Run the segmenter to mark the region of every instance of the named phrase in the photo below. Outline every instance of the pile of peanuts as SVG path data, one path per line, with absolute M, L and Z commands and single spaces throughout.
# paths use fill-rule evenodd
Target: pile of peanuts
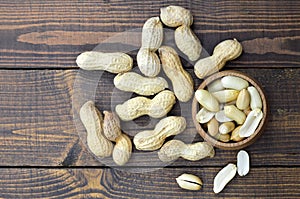
M 170 46 L 162 45 L 164 33 L 162 25 L 175 28 L 174 35 L 176 46 L 189 60 L 195 62 L 194 69 L 195 74 L 198 78 L 202 79 L 222 69 L 227 61 L 237 58 L 242 52 L 242 45 L 235 39 L 229 39 L 221 42 L 215 47 L 212 55 L 200 60 L 202 49 L 200 41 L 190 28 L 193 22 L 193 17 L 190 11 L 180 6 L 169 6 L 160 9 L 160 17 L 156 16 L 146 20 L 142 30 L 141 46 L 136 57 L 138 67 L 141 74 L 132 71 L 133 63 L 132 57 L 122 52 L 115 52 L 111 53 L 95 51 L 85 52 L 78 56 L 76 62 L 81 69 L 88 70 L 103 70 L 115 74 L 113 82 L 115 87 L 122 91 L 135 93 L 139 96 L 130 99 L 121 104 L 117 105 L 113 111 L 103 111 L 104 118 L 93 101 L 84 102 L 80 110 L 80 117 L 87 133 L 87 146 L 95 156 L 102 158 L 111 156 L 117 165 L 125 165 L 130 159 L 133 147 L 130 137 L 121 130 L 120 121 L 131 121 L 144 115 L 156 118 L 162 118 L 153 129 L 139 132 L 133 137 L 133 144 L 137 150 L 146 151 L 157 151 L 158 158 L 165 163 L 181 158 L 192 161 L 196 161 L 208 157 L 213 157 L 215 153 L 213 146 L 206 142 L 187 144 L 180 140 L 175 139 L 165 142 L 168 137 L 178 135 L 186 129 L 186 118 L 179 116 L 167 116 L 177 100 L 184 103 L 190 101 L 194 95 L 202 107 L 195 118 L 202 124 L 206 124 L 209 134 L 217 139 L 224 141 L 232 140 L 237 141 L 252 134 L 245 129 L 255 129 L 262 115 L 259 111 L 261 107 L 261 100 L 256 89 L 243 79 L 231 76 L 225 77 L 210 84 L 207 90 L 202 89 L 194 91 L 194 83 L 190 74 L 183 68 L 180 58 L 175 49 Z M 201 188 L 202 181 L 190 175 L 184 175 L 176 179 L 180 186 L 187 189 L 197 190 Z M 162 71 L 170 81 L 172 85 L 171 90 L 166 79 L 159 75 Z M 194 180 L 196 184 L 191 183 Z
M 196 116 L 196 120 L 201 124 L 207 128 L 207 132 L 213 137 L 223 142 L 227 142 L 231 141 L 238 142 L 252 135 L 255 131 L 263 117 L 261 97 L 257 89 L 253 86 L 249 86 L 249 82 L 237 76 L 225 76 L 220 79 L 218 79 L 209 84 L 206 89 L 198 89 L 195 94 L 195 97 L 202 107 Z
M 180 157 L 188 160 L 195 161 L 207 157 L 214 157 L 214 148 L 206 142 L 200 142 L 191 144 L 187 144 L 179 140 L 172 140 L 165 143 L 166 138 L 182 133 L 186 128 L 186 118 L 179 116 L 166 116 L 177 101 L 188 102 L 194 95 L 194 83 L 191 76 L 183 67 L 179 56 L 174 48 L 162 44 L 164 35 L 163 24 L 169 27 L 176 28 L 174 32 L 175 43 L 178 48 L 186 57 L 192 61 L 196 61 L 195 70 L 196 74 L 208 75 L 212 73 L 199 70 L 197 66 L 201 64 L 201 60 L 197 61 L 200 57 L 202 49 L 200 41 L 190 28 L 193 22 L 193 17 L 190 11 L 180 6 L 169 6 L 160 9 L 160 17 L 152 17 L 146 20 L 142 30 L 141 45 L 136 58 L 138 67 L 141 74 L 131 71 L 133 66 L 133 59 L 125 53 L 121 52 L 108 53 L 95 51 L 85 52 L 78 56 L 76 62 L 79 67 L 85 70 L 102 70 L 116 74 L 113 82 L 116 88 L 123 91 L 136 93 L 138 96 L 130 99 L 121 104 L 117 104 L 114 111 L 104 111 L 104 118 L 92 101 L 85 102 L 80 111 L 80 118 L 87 131 L 87 145 L 92 153 L 100 158 L 112 156 L 116 164 L 121 165 L 126 164 L 130 157 L 132 149 L 131 141 L 127 135 L 121 131 L 120 120 L 125 122 L 130 121 L 145 115 L 155 118 L 163 118 L 156 125 L 153 130 L 142 131 L 136 134 L 133 138 L 133 144 L 137 150 L 150 151 L 159 150 L 157 153 L 160 160 L 164 162 L 168 162 L 173 161 Z M 169 87 L 169 84 L 165 78 L 158 76 L 161 72 L 161 68 L 172 85 L 172 91 Z M 215 66 L 211 66 L 210 70 L 214 70 Z

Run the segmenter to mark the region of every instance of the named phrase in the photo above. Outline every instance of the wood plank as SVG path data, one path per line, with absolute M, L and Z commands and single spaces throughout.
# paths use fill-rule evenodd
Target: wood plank
M 146 173 L 133 173 L 128 171 L 124 171 L 109 169 L 38 169 L 34 168 L 30 169 L 8 168 L 4 168 L 0 170 L 0 197 L 3 198 L 101 198 L 192 198 L 198 197 L 205 198 L 224 197 L 229 198 L 287 198 L 289 199 L 298 198 L 300 194 L 300 177 L 299 179 L 300 168 L 252 168 L 247 176 L 243 177 L 236 176 L 225 188 L 222 192 L 217 195 L 212 191 L 214 177 L 221 167 L 214 168 L 167 168 Z M 203 188 L 199 191 L 189 191 L 179 188 L 174 178 L 186 172 L 199 176 L 203 182 Z
M 0 68 L 72 68 L 76 67 L 74 60 L 78 54 L 87 50 L 91 50 L 98 44 L 118 33 L 141 27 L 147 18 L 159 15 L 159 8 L 169 4 L 156 0 L 145 2 L 128 1 L 122 0 L 114 2 L 101 2 L 92 0 L 75 2 L 71 1 L 51 1 L 51 3 L 42 3 L 38 1 L 25 1 L 0 1 L 0 32 L 1 36 L 0 45 L 0 53 L 1 59 Z M 234 37 L 241 41 L 244 47 L 244 55 L 234 62 L 233 66 L 248 67 L 299 67 L 300 15 L 298 1 L 246 1 L 225 1 L 204 2 L 199 0 L 195 1 L 176 1 L 171 4 L 183 6 L 191 10 L 194 16 L 194 22 L 193 29 L 202 42 L 205 49 L 211 54 L 215 45 L 223 40 Z M 124 42 L 138 39 L 135 35 L 131 35 L 131 39 Z
M 93 78 L 100 78 L 99 74 L 94 72 L 81 72 L 78 77 L 77 70 L 0 70 L 0 110 L 1 114 L 0 121 L 0 166 L 20 166 L 24 165 L 33 166 L 101 166 L 104 161 L 100 162 L 93 158 L 83 145 L 77 134 L 85 134 L 80 121 L 73 120 L 73 115 L 85 99 L 93 99 L 95 94 L 96 105 L 102 110 L 109 110 L 117 103 L 121 103 L 122 97 L 126 97 L 126 93 L 114 90 L 112 83 L 114 75 L 105 72 L 96 83 L 96 92 L 92 87 L 95 83 Z M 270 106 L 270 115 L 268 125 L 261 138 L 254 144 L 247 148 L 251 156 L 251 161 L 254 166 L 277 165 L 300 165 L 300 149 L 299 145 L 300 137 L 298 133 L 300 129 L 299 121 L 300 117 L 300 92 L 300 69 L 243 69 L 242 71 L 256 78 L 264 87 Z M 188 162 L 180 159 L 171 165 L 175 166 L 217 166 L 226 162 L 235 161 L 236 151 L 216 150 L 216 157 L 197 162 Z M 176 104 L 174 108 L 170 114 L 178 115 L 182 114 L 188 118 L 188 129 L 179 138 L 186 141 L 201 141 L 200 136 L 196 133 L 191 120 L 190 110 L 185 108 L 188 104 Z M 121 123 L 125 132 L 132 135 L 143 129 L 151 128 L 155 125 L 156 119 L 149 122 L 149 118 L 144 117 L 132 123 Z M 160 162 L 154 160 L 143 154 L 140 158 L 131 160 L 127 165 L 131 166 L 162 166 Z M 73 88 L 74 82 L 87 90 L 82 91 Z M 200 80 L 196 80 L 194 85 L 199 85 Z M 156 157 L 156 153 L 152 153 L 152 157 Z M 142 155 L 135 150 L 135 154 Z M 265 78 L 262 74 L 266 74 Z

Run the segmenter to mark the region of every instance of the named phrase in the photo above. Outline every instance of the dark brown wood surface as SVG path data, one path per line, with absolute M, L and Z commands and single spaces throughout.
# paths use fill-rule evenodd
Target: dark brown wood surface
M 189 172 L 206 179 L 201 191 L 191 191 L 183 190 L 178 187 L 174 179 L 174 175 L 178 176 L 183 172 L 183 168 L 166 168 L 152 172 L 144 173 L 131 173 L 118 170 L 105 168 L 106 169 L 76 169 L 72 168 L 66 169 L 46 169 L 42 168 L 38 169 L 24 169 L 16 168 L 0 170 L 1 177 L 0 181 L 2 198 L 213 198 L 217 197 L 212 190 L 213 177 L 220 167 L 212 168 L 189 168 Z M 299 168 L 277 168 L 253 168 L 247 177 L 235 177 L 227 186 L 226 191 L 220 193 L 218 197 L 223 198 L 295 198 L 299 197 L 300 179 L 296 178 L 294 174 L 300 172 Z
M 15 1 L 0 1 L 0 168 L 0 198 L 190 198 L 225 198 L 299 198 L 300 191 L 300 68 L 300 1 L 174 1 L 170 2 L 156 1 L 100 1 L 96 0 L 78 1 L 43 1 L 39 0 L 27 1 Z M 215 195 L 212 190 L 213 179 L 218 170 L 230 162 L 236 162 L 236 151 L 228 151 L 216 149 L 216 157 L 195 162 L 191 162 L 180 159 L 165 168 L 161 168 L 161 163 L 135 150 L 134 154 L 139 158 L 133 158 L 125 168 L 110 168 L 110 160 L 100 161 L 91 155 L 78 135 L 84 134 L 81 124 L 76 120 L 76 112 L 83 98 L 95 98 L 96 104 L 101 110 L 111 109 L 121 98 L 113 98 L 116 94 L 121 97 L 126 94 L 114 90 L 112 83 L 114 75 L 104 72 L 96 86 L 96 91 L 88 90 L 82 95 L 74 85 L 83 85 L 89 88 L 95 86 L 90 77 L 97 78 L 98 73 L 83 72 L 76 67 L 75 58 L 82 52 L 93 49 L 100 43 L 119 33 L 141 27 L 147 18 L 159 15 L 159 8 L 170 4 L 183 6 L 191 10 L 194 16 L 194 23 L 192 28 L 200 39 L 207 52 L 211 54 L 215 45 L 224 39 L 236 38 L 242 43 L 244 51 L 241 57 L 227 64 L 224 70 L 229 69 L 239 70 L 250 75 L 260 82 L 266 94 L 270 108 L 268 124 L 261 137 L 252 145 L 246 148 L 251 158 L 251 172 L 245 177 L 236 177 L 221 194 Z M 202 191 L 194 192 L 182 190 L 176 185 L 175 178 L 182 173 L 193 173 L 202 178 L 204 185 Z M 189 111 L 176 104 L 171 114 L 187 114 L 188 128 L 179 138 L 187 140 L 201 141 L 200 137 L 193 126 Z M 149 118 L 143 117 L 134 123 L 142 129 L 144 125 L 154 125 L 155 120 L 148 124 Z M 201 83 L 193 73 L 192 66 L 183 62 L 195 80 L 195 88 Z M 138 131 L 130 125 L 124 123 L 124 128 L 131 136 Z M 140 41 L 136 39 L 131 42 L 138 46 Z

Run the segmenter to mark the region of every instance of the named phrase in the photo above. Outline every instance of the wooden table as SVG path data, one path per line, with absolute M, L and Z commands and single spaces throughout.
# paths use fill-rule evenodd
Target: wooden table
M 0 198 L 195 198 L 300 198 L 300 68 L 300 1 L 263 1 L 174 1 L 170 2 L 156 1 L 108 1 L 92 0 L 82 1 L 62 0 L 44 1 L 39 0 L 25 1 L 9 0 L 0 3 L 0 118 Z M 216 149 L 216 156 L 195 162 L 191 162 L 180 159 L 165 168 L 155 168 L 155 163 L 146 156 L 140 160 L 144 165 L 143 169 L 150 168 L 154 171 L 135 173 L 125 169 L 113 169 L 94 158 L 82 143 L 73 120 L 72 98 L 75 94 L 73 85 L 79 70 L 75 62 L 76 56 L 82 52 L 90 50 L 114 34 L 141 27 L 147 18 L 159 15 L 159 8 L 171 4 L 183 6 L 191 10 L 194 16 L 194 23 L 192 27 L 207 51 L 211 54 L 215 45 L 221 41 L 230 38 L 236 38 L 242 43 L 244 51 L 241 57 L 227 64 L 224 70 L 233 69 L 245 72 L 253 77 L 261 83 L 266 93 L 270 108 L 269 122 L 261 138 L 247 149 L 251 157 L 251 169 L 247 177 L 235 177 L 220 194 L 216 195 L 212 190 L 213 179 L 217 172 L 229 162 L 235 162 L 236 151 L 227 151 Z M 102 110 L 109 108 L 109 98 L 112 92 L 112 74 L 104 73 L 99 82 L 96 92 L 96 105 Z M 182 173 L 191 173 L 201 177 L 204 183 L 202 190 L 196 192 L 183 190 L 178 187 L 174 179 Z M 195 136 L 195 141 L 201 141 L 190 120 L 186 134 Z M 202 82 L 194 77 L 192 65 L 186 65 L 195 80 L 195 87 Z M 83 76 L 79 81 L 88 82 L 89 76 Z M 178 105 L 173 111 L 180 110 Z M 129 163 L 131 169 L 136 167 Z

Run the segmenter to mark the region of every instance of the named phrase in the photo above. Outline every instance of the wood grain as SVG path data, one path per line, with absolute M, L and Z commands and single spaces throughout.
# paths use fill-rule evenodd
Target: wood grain
M 106 198 L 193 198 L 197 197 L 206 198 L 224 197 L 229 198 L 272 198 L 277 197 L 291 199 L 299 197 L 300 191 L 300 178 L 295 178 L 295 175 L 299 174 L 300 168 L 255 168 L 251 169 L 249 174 L 245 177 L 236 176 L 225 188 L 222 192 L 217 195 L 213 193 L 212 189 L 214 176 L 222 167 L 214 168 L 177 168 L 167 168 L 154 171 L 150 173 L 134 173 L 109 169 L 28 169 L 19 169 L 9 168 L 0 170 L 0 197 L 5 198 Z M 201 191 L 189 191 L 179 188 L 175 180 L 176 177 L 185 172 L 191 173 L 200 177 L 204 183 Z
M 61 1 L 42 2 L 37 0 L 20 2 L 15 0 L 14 1 L 0 2 L 0 31 L 2 39 L 0 41 L 0 53 L 1 59 L 0 68 L 72 68 L 76 67 L 74 60 L 79 53 L 87 50 L 91 50 L 98 44 L 118 33 L 142 27 L 143 23 L 150 17 L 159 15 L 159 8 L 170 4 L 156 0 L 139 2 L 133 0 L 127 1 L 100 1 L 92 0 L 75 2 L 70 0 L 59 2 Z M 194 16 L 194 22 L 193 29 L 202 42 L 205 49 L 210 53 L 220 41 L 230 38 L 236 38 L 243 43 L 245 56 L 238 59 L 233 66 L 246 67 L 299 67 L 299 60 L 300 7 L 298 1 L 283 1 L 279 0 L 273 1 L 224 1 L 218 0 L 213 2 L 197 1 L 183 1 L 175 0 L 171 4 L 183 6 L 191 10 Z M 136 36 L 132 35 L 133 40 L 137 41 Z
M 0 166 L 83 166 L 104 165 L 98 161 L 87 151 L 78 135 L 85 134 L 80 122 L 72 119 L 74 115 L 85 99 L 95 99 L 97 105 L 101 111 L 113 108 L 115 104 L 120 103 L 127 97 L 125 92 L 114 90 L 112 83 L 114 75 L 104 72 L 100 78 L 99 74 L 94 72 L 79 72 L 75 70 L 0 70 L 0 95 L 1 99 L 0 104 L 1 113 L 0 122 L 1 126 L 0 131 L 1 143 Z M 300 117 L 300 97 L 298 92 L 300 83 L 300 69 L 246 69 L 240 70 L 250 75 L 263 85 L 270 107 L 270 115 L 268 124 L 261 138 L 254 144 L 246 149 L 251 153 L 253 166 L 278 165 L 300 165 L 299 137 L 297 133 L 300 129 L 299 121 Z M 198 162 L 188 162 L 180 159 L 171 165 L 175 166 L 216 166 L 235 159 L 236 151 L 216 150 L 216 157 Z M 177 138 L 187 141 L 201 141 L 200 136 L 196 134 L 191 118 L 191 110 L 184 108 L 184 104 L 176 104 L 170 115 L 185 115 L 188 119 L 188 130 Z M 143 129 L 151 128 L 156 124 L 157 120 L 149 122 L 149 118 L 143 117 L 133 123 L 122 123 L 123 129 L 126 133 L 133 135 Z M 140 159 L 129 162 L 128 166 L 161 166 L 160 162 L 155 162 L 147 156 L 142 155 Z M 74 82 L 86 89 L 82 92 L 74 87 Z M 200 84 L 200 80 L 195 80 L 195 86 Z M 95 78 L 99 79 L 94 90 Z M 268 74 L 265 78 L 262 74 Z
M 0 178 L 0 198 L 199 198 L 214 198 L 218 196 L 224 198 L 300 198 L 300 149 L 299 145 L 300 139 L 300 92 L 300 1 L 263 0 L 235 1 L 231 0 L 201 1 L 187 1 L 175 0 L 171 2 L 154 1 L 96 0 L 74 1 L 9 0 L 0 2 Z M 118 51 L 122 42 L 126 49 L 134 49 L 128 54 L 135 56 L 136 50 L 140 45 L 140 28 L 149 17 L 158 16 L 160 8 L 171 4 L 182 6 L 191 10 L 194 17 L 192 28 L 201 41 L 208 54 L 212 53 L 213 49 L 220 41 L 230 38 L 236 38 L 243 44 L 243 54 L 238 59 L 228 63 L 224 69 L 233 69 L 242 71 L 252 76 L 263 85 L 270 107 L 270 115 L 268 124 L 261 138 L 247 149 L 251 158 L 251 172 L 245 177 L 236 177 L 229 183 L 224 191 L 216 196 L 212 190 L 213 178 L 221 167 L 230 162 L 236 163 L 236 151 L 227 151 L 216 149 L 216 157 L 195 162 L 190 162 L 179 159 L 163 169 L 159 161 L 155 161 L 156 153 L 146 155 L 134 149 L 134 156 L 126 167 L 111 169 L 111 159 L 98 161 L 87 149 L 84 144 L 84 130 L 76 115 L 83 101 L 88 99 L 95 100 L 100 110 L 110 109 L 132 95 L 114 89 L 112 85 L 114 75 L 107 73 L 84 72 L 78 69 L 75 62 L 77 55 L 87 50 L 108 48 Z M 200 136 L 196 134 L 190 115 L 189 104 L 181 104 L 177 103 L 170 114 L 175 115 L 185 115 L 188 119 L 188 129 L 177 138 L 187 141 L 201 141 Z M 174 179 L 184 172 L 199 175 L 205 184 L 200 192 L 191 192 L 180 189 Z M 123 130 L 132 136 L 141 129 L 151 128 L 158 121 L 143 117 L 131 123 L 122 123 Z M 184 66 L 193 74 L 192 65 L 183 59 Z M 193 75 L 196 88 L 202 82 Z

